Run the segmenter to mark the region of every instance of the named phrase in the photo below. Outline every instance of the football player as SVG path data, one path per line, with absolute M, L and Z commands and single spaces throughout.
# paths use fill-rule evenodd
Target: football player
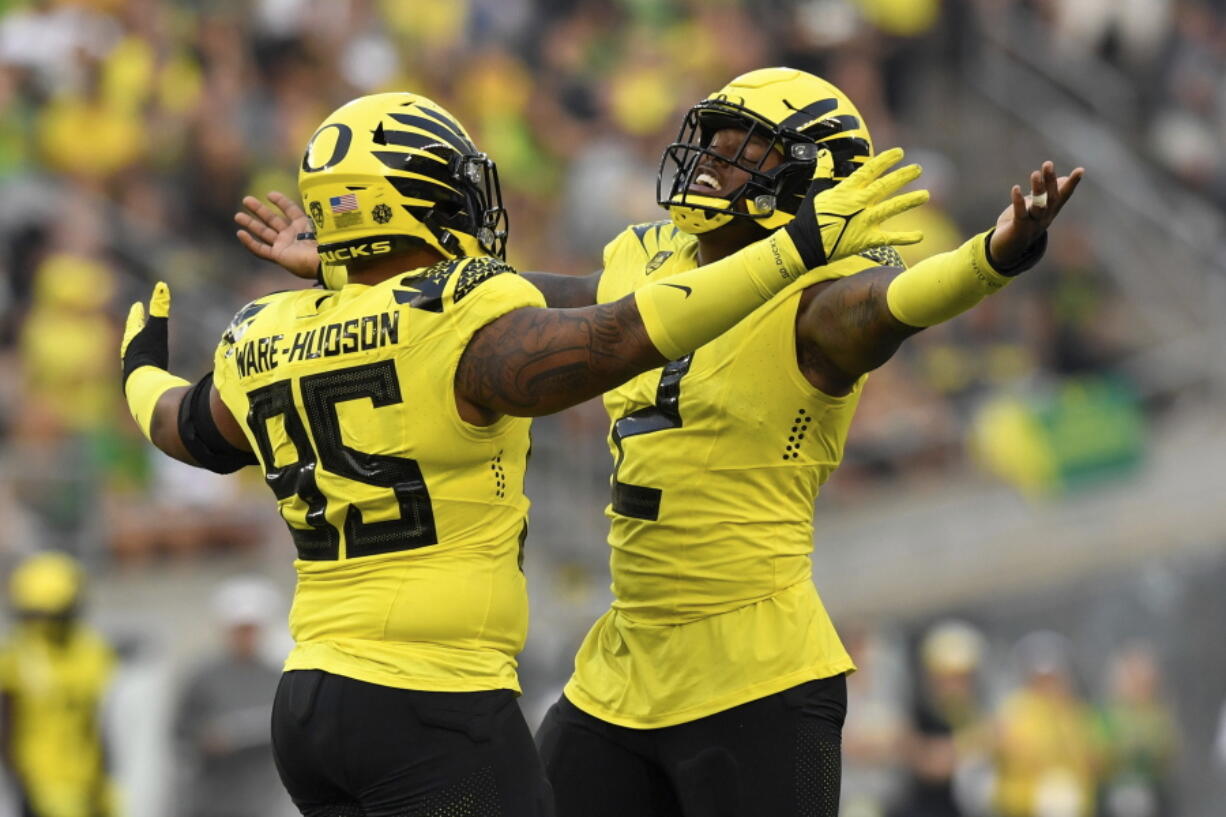
M 515 657 L 525 641 L 527 601 L 521 564 L 528 503 L 522 491 L 530 417 L 574 405 L 702 346 L 797 280 L 820 280 L 839 258 L 890 240 L 919 240 L 881 232 L 879 222 L 924 200 L 923 192 L 888 197 L 920 172 L 913 166 L 883 175 L 902 153 L 885 155 L 844 184 L 804 200 L 802 216 L 733 257 L 643 288 L 609 303 L 571 310 L 547 309 L 539 291 L 502 261 L 506 222 L 495 167 L 448 112 L 422 96 L 400 92 L 359 98 L 335 111 L 310 138 L 298 180 L 324 261 L 345 267 L 349 284 L 339 291 L 298 290 L 262 297 L 240 310 L 217 346 L 213 371 L 193 385 L 167 372 L 168 288 L 156 285 L 146 321 L 142 304 L 133 304 L 121 352 L 126 396 L 141 431 L 170 456 L 223 473 L 258 463 L 296 544 L 298 583 L 289 623 L 296 643 L 274 702 L 272 742 L 282 778 L 303 815 L 391 817 L 407 814 L 540 815 L 552 813 L 552 802 L 530 735 L 516 705 Z
M 959 314 L 1037 263 L 1045 246 L 1045 230 L 1075 188 L 1083 171 L 1058 180 L 1050 162 L 1032 174 L 1029 202 L 1016 186 L 994 229 L 906 270 L 894 249 L 883 246 L 836 263 L 827 281 L 798 283 L 722 337 L 606 393 L 614 467 L 609 515 L 614 603 L 592 628 L 577 654 L 575 672 L 537 735 L 563 817 L 605 817 L 619 814 L 766 817 L 835 817 L 838 810 L 841 729 L 846 705 L 845 674 L 854 668 L 815 590 L 813 570 L 813 505 L 821 486 L 838 464 L 867 373 L 887 361 L 907 336 Z M 603 273 L 585 282 L 601 303 L 734 252 L 794 218 L 809 179 L 816 174 L 832 186 L 874 155 L 870 134 L 853 103 L 836 87 L 805 72 L 778 68 L 748 72 L 692 108 L 663 157 L 657 194 L 671 221 L 632 227 L 606 246 Z M 575 281 L 561 281 L 558 299 L 574 305 L 588 296 Z M 533 278 L 551 302 L 551 279 Z
M 8 594 L 15 620 L 14 631 L 0 649 L 0 752 L 21 806 L 22 817 L 112 817 L 119 812 L 117 791 L 107 772 L 107 752 L 100 721 L 102 705 L 114 673 L 116 657 L 112 647 L 80 619 L 84 577 L 80 565 L 66 553 L 48 552 L 29 557 L 13 571 Z
M 813 577 L 813 504 L 821 486 L 838 464 L 867 373 L 889 359 L 906 337 L 965 311 L 1038 262 L 1045 249 L 1047 228 L 1081 181 L 1082 168 L 1058 179 L 1050 161 L 1031 174 L 1029 198 L 1016 185 L 995 227 L 908 270 L 887 244 L 830 265 L 822 282 L 798 281 L 727 334 L 605 393 L 614 468 L 609 519 L 614 605 L 593 627 L 578 653 L 574 674 L 537 735 L 562 817 L 759 815 L 832 817 L 837 813 L 846 673 L 854 668 L 816 592 Z M 870 133 L 852 102 L 838 88 L 806 72 L 772 67 L 743 75 L 692 108 L 662 159 L 657 193 L 671 220 L 630 227 L 605 248 L 603 270 L 587 277 L 526 273 L 554 308 L 607 303 L 730 256 L 800 217 L 810 183 L 833 188 L 874 156 Z M 317 260 L 309 242 L 294 239 L 305 218 L 285 196 L 273 196 L 284 217 L 251 197 L 238 218 L 245 246 L 301 276 L 310 275 Z

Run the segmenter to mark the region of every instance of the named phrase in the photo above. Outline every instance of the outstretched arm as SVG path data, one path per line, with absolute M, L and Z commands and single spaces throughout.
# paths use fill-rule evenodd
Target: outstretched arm
M 307 279 L 318 279 L 321 271 L 313 225 L 300 206 L 282 192 L 270 191 L 265 202 L 254 196 L 245 196 L 242 201 L 244 208 L 233 216 L 240 229 L 235 233 L 241 244 L 255 256 L 278 265 L 297 277 Z M 577 276 L 538 272 L 521 273 L 544 294 L 548 306 L 554 308 L 576 308 L 595 304 L 601 271 L 584 276 Z M 323 284 L 335 286 L 335 282 L 324 280 Z
M 1069 176 L 1057 178 L 1053 163 L 1047 162 L 1031 175 L 1031 197 L 1023 196 L 1018 185 L 1011 188 L 1011 201 L 990 233 L 978 235 L 956 250 L 928 258 L 906 271 L 886 266 L 813 286 L 804 294 L 797 320 L 798 350 L 802 365 L 816 386 L 833 395 L 847 394 L 859 377 L 886 362 L 905 339 L 923 328 L 959 315 L 1036 263 L 1045 248 L 1046 230 L 1077 187 L 1085 171 L 1078 167 Z
M 502 415 L 537 416 L 552 413 L 595 397 L 641 372 L 663 365 L 667 359 L 652 343 L 632 295 L 613 303 L 574 309 L 523 308 L 509 313 L 477 331 L 466 349 L 457 370 L 456 391 L 461 401 L 461 415 L 478 424 L 489 424 Z
M 244 209 L 235 213 L 234 219 L 240 228 L 236 233 L 239 242 L 255 256 L 278 265 L 298 278 L 318 280 L 327 287 L 338 287 L 337 282 L 324 275 L 320 263 L 312 222 L 299 205 L 283 193 L 270 191 L 265 202 L 254 196 L 245 196 L 242 201 Z M 595 304 L 601 270 L 586 276 L 577 276 L 540 272 L 526 272 L 521 274 L 542 292 L 550 308 L 576 308 Z M 340 268 L 328 268 L 340 272 Z
M 886 174 L 903 156 L 897 148 L 876 157 L 838 185 L 809 198 L 792 224 L 718 262 L 652 283 L 615 302 L 571 310 L 525 308 L 508 313 L 479 330 L 471 340 L 457 368 L 456 392 L 462 415 L 474 423 L 492 423 L 499 415 L 534 416 L 551 413 L 591 398 L 640 373 L 691 352 L 721 334 L 794 281 L 808 275 L 820 280 L 826 263 L 883 243 L 919 241 L 919 235 L 882 232 L 881 222 L 926 200 L 924 191 L 892 196 L 899 188 L 920 174 L 914 165 Z
M 545 297 L 547 306 L 553 308 L 578 308 L 596 304 L 598 288 L 603 269 L 587 275 L 579 276 L 539 272 L 524 272 L 520 274 L 532 283 Z

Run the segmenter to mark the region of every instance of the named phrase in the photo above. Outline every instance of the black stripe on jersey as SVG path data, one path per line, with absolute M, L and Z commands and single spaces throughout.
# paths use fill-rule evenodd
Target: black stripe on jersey
M 468 155 L 476 153 L 475 147 L 469 141 L 436 120 L 419 116 L 395 113 L 389 115 L 399 123 L 413 127 L 434 135 L 453 147 L 459 153 Z M 392 131 L 385 132 L 389 142 L 395 144 L 392 137 L 398 132 Z
M 443 313 L 443 295 L 447 282 L 454 271 L 458 260 L 451 260 L 437 263 L 420 274 L 405 276 L 398 284 L 406 289 L 393 289 L 393 295 L 397 303 L 404 304 L 414 308 L 436 313 Z
M 223 335 L 223 340 L 227 343 L 231 344 L 236 343 L 239 337 L 238 331 L 242 325 L 252 319 L 261 311 L 269 305 L 266 302 L 262 303 L 257 301 L 248 304 L 241 309 L 236 313 Z
M 614 424 L 611 436 L 618 452 L 612 483 L 612 510 L 620 515 L 653 521 L 658 520 L 662 492 L 658 489 L 619 482 L 617 473 L 625 457 L 622 441 L 627 437 L 681 427 L 682 421 L 679 405 L 681 380 L 690 369 L 693 353 L 664 365 L 657 391 L 655 404 L 638 410 L 617 420 Z
M 247 305 L 236 314 L 232 321 L 233 325 L 238 325 L 252 318 L 269 305 L 265 303 L 254 302 Z
M 614 482 L 612 488 L 611 505 L 614 512 L 627 517 L 654 521 L 658 520 L 662 494 L 660 489 L 618 482 Z
M 630 227 L 640 242 L 646 250 L 645 238 L 647 233 L 653 229 L 657 229 L 657 239 L 658 237 L 658 230 L 671 222 L 667 221 L 659 221 L 636 225 Z

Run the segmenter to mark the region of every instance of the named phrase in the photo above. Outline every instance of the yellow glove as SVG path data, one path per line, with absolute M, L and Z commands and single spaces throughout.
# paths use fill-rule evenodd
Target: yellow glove
M 164 282 L 158 282 L 154 287 L 147 321 L 142 303 L 136 302 L 130 308 L 120 349 L 122 365 L 122 384 L 132 416 L 147 438 L 151 438 L 150 429 L 154 410 L 160 397 L 172 388 L 189 385 L 188 381 L 168 373 L 168 321 L 171 299 L 169 288 Z
M 877 247 L 919 243 L 923 237 L 920 231 L 888 231 L 881 228 L 882 223 L 905 211 L 925 203 L 930 196 L 927 190 L 914 191 L 890 198 L 895 192 L 921 175 L 920 165 L 912 164 L 884 175 L 888 169 L 902 160 L 904 153 L 901 148 L 894 148 L 878 154 L 837 185 L 817 192 L 812 188 L 793 220 L 782 228 L 795 246 L 805 266 L 810 269 Z

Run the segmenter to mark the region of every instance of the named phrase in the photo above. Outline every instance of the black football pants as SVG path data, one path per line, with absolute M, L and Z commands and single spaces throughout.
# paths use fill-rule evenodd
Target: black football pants
M 404 690 L 371 684 L 311 669 L 285 672 L 277 689 L 272 718 L 274 754 L 283 783 L 304 817 L 553 817 L 552 800 L 532 738 L 512 692 L 505 690 L 451 693 Z
M 549 711 L 536 736 L 554 796 L 558 817 L 837 817 L 841 771 L 841 732 L 846 710 L 846 680 L 841 675 L 812 682 L 687 723 L 656 729 L 633 729 L 609 724 L 582 711 L 563 696 Z

